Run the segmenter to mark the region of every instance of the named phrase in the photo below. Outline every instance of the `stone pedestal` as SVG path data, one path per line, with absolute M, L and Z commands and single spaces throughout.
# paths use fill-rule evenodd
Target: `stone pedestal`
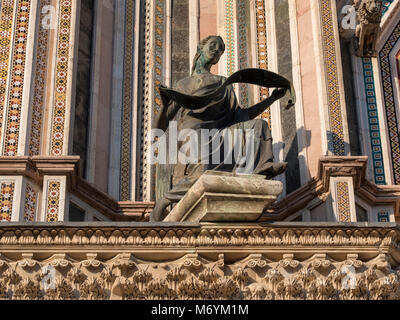
M 265 209 L 269 207 L 277 198 L 283 190 L 283 186 L 281 182 L 277 181 L 266 180 L 264 176 L 258 175 L 236 175 L 232 173 L 213 171 L 207 171 L 198 180 L 164 220 L 166 222 L 242 222 L 257 221 Z

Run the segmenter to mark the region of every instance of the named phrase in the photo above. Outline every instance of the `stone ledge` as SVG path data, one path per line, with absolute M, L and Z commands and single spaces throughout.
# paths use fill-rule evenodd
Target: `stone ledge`
M 396 224 L 305 223 L 247 224 L 166 224 L 120 223 L 91 223 L 90 227 L 79 223 L 63 223 L 32 225 L 26 224 L 0 224 L 0 299 L 262 299 L 275 300 L 299 299 L 399 299 L 400 273 L 399 269 L 400 255 L 399 251 L 400 229 Z M 45 289 L 43 280 L 48 280 L 48 270 L 50 270 L 52 287 Z M 345 281 L 350 276 L 355 282 L 348 287 Z

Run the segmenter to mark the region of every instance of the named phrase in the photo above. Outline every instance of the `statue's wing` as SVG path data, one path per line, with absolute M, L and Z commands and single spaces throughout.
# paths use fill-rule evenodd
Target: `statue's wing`
M 270 71 L 261 69 L 245 69 L 236 72 L 228 78 L 214 91 L 207 95 L 197 96 L 189 95 L 161 86 L 159 88 L 163 103 L 163 107 L 160 112 L 156 115 L 157 119 L 155 123 L 157 128 L 164 130 L 168 127 L 168 121 L 174 117 L 180 106 L 186 109 L 193 110 L 200 109 L 207 105 L 213 98 L 219 94 L 228 86 L 235 83 L 244 83 L 256 85 L 269 88 L 285 88 L 290 91 L 291 98 L 288 102 L 287 109 L 296 103 L 296 97 L 294 89 L 290 81 L 280 75 Z M 171 104 L 172 100 L 176 102 L 176 104 Z M 174 110 L 167 110 L 173 106 Z

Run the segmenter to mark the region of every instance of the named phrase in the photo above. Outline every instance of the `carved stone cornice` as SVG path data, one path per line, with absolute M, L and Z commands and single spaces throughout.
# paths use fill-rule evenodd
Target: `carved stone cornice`
M 99 223 L 87 225 L 77 223 L 34 224 L 0 224 L 0 299 L 200 299 L 273 299 L 277 300 L 298 299 L 399 299 L 400 260 L 399 247 L 400 232 L 396 224 L 293 223 L 208 225 L 128 223 Z
M 293 214 L 305 208 L 310 201 L 318 197 L 324 200 L 330 191 L 329 181 L 331 177 L 352 177 L 354 185 L 355 193 L 358 197 L 371 205 L 393 205 L 396 218 L 400 216 L 400 186 L 395 186 L 377 185 L 368 181 L 365 177 L 368 157 L 364 156 L 343 157 L 331 156 L 320 158 L 318 176 L 284 198 L 275 203 L 271 209 L 266 211 L 259 221 L 265 222 L 270 221 L 281 221 Z
M 185 249 L 192 247 L 220 251 L 221 247 L 227 250 L 244 246 L 265 251 L 276 250 L 277 245 L 282 252 L 285 248 L 294 247 L 300 252 L 300 248 L 311 248 L 323 247 L 329 250 L 337 251 L 339 247 L 353 247 L 363 251 L 372 249 L 376 251 L 379 247 L 392 246 L 397 249 L 397 244 L 400 238 L 400 232 L 396 224 L 390 223 L 386 224 L 378 223 L 374 224 L 358 223 L 279 223 L 267 224 L 263 223 L 249 224 L 232 223 L 228 224 L 142 223 L 118 222 L 120 223 L 101 222 L 97 223 L 60 223 L 48 224 L 44 223 L 28 224 L 6 223 L 0 224 L 0 250 L 7 248 L 17 247 L 21 245 L 39 249 L 50 246 L 66 246 L 71 247 L 85 245 L 85 250 L 90 247 L 103 249 L 109 246 L 113 247 L 117 243 L 126 249 L 133 250 L 145 247 L 147 252 L 152 248 L 162 248 L 174 246 L 174 250 Z

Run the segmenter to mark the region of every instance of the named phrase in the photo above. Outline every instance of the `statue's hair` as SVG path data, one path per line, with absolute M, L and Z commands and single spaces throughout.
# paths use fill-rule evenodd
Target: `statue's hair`
M 223 53 L 225 50 L 225 44 L 221 36 L 211 35 L 205 38 L 200 41 L 197 47 L 197 51 L 195 56 L 193 60 L 193 63 L 191 72 L 192 76 L 196 68 L 197 61 L 201 55 L 201 52 L 206 43 L 212 38 L 219 38 L 221 41 L 223 45 Z

